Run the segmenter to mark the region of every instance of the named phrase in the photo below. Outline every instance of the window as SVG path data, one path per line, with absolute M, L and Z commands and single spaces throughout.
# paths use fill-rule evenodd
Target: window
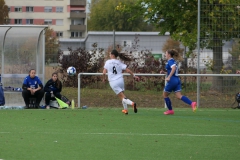
M 33 12 L 33 7 L 31 7 L 27 6 L 26 8 L 26 12 Z
M 69 12 L 74 13 L 85 13 L 85 10 L 72 10 Z
M 78 37 L 82 37 L 82 32 L 71 32 L 71 38 Z
M 46 19 L 44 21 L 45 26 L 46 25 L 52 25 L 52 20 Z
M 56 25 L 61 26 L 63 25 L 63 19 L 56 19 Z
M 63 7 L 56 7 L 56 12 L 63 12 Z
M 44 12 L 52 12 L 52 7 L 47 6 L 44 8 Z
M 63 32 L 59 31 L 57 31 L 56 34 L 57 37 L 63 37 Z
M 33 24 L 33 19 L 26 19 L 26 24 Z
M 22 12 L 22 7 L 15 7 L 15 12 Z
M 71 24 L 74 25 L 83 25 L 84 23 L 84 19 L 77 19 L 79 20 L 74 19 L 72 21 L 71 19 Z
M 14 24 L 22 24 L 22 19 L 15 19 L 14 23 L 15 22 Z

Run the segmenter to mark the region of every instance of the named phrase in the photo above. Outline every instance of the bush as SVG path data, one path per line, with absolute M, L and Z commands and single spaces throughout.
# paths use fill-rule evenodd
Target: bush
M 90 73 L 94 73 L 99 72 L 104 62 L 104 56 L 103 49 L 99 48 L 98 49 L 96 44 L 93 44 L 93 49 L 89 52 L 84 49 L 80 48 L 73 50 L 69 48 L 68 47 L 69 53 L 68 55 L 64 55 L 63 51 L 59 50 L 58 54 L 59 60 L 58 62 L 60 67 L 58 67 L 57 71 L 62 74 L 61 75 L 60 80 L 62 80 L 64 86 L 69 87 L 77 87 L 78 85 L 78 74 L 84 72 Z M 100 77 L 92 76 L 81 76 L 81 87 L 84 87 L 86 84 L 93 83 L 100 80 Z M 77 74 L 73 76 L 68 76 L 66 71 L 69 66 L 73 66 L 76 68 Z

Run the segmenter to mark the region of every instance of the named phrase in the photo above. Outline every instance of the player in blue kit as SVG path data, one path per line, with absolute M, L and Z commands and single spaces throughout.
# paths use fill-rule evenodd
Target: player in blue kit
M 177 98 L 190 105 L 191 105 L 193 112 L 196 112 L 197 108 L 197 104 L 196 102 L 192 102 L 190 99 L 185 96 L 184 97 L 181 93 L 181 81 L 179 77 L 178 76 L 178 69 L 179 69 L 176 61 L 179 60 L 183 59 L 182 58 L 178 52 L 176 50 L 172 49 L 171 50 L 167 50 L 165 54 L 166 59 L 168 60 L 166 64 L 166 68 L 167 72 L 161 71 L 160 70 L 160 74 L 164 73 L 168 74 L 167 75 L 166 79 L 167 83 L 164 89 L 163 96 L 168 109 L 166 112 L 163 113 L 166 115 L 170 115 L 174 114 L 174 111 L 173 111 L 170 98 L 168 97 L 171 92 L 174 91 Z
M 30 99 L 31 98 L 36 98 L 36 101 L 35 108 L 39 108 L 39 105 L 44 95 L 43 85 L 40 79 L 35 75 L 36 73 L 37 72 L 33 69 L 32 68 L 29 72 L 29 74 L 24 80 L 22 87 L 23 91 L 22 92 L 22 96 L 24 100 L 27 109 L 28 107 L 29 109 Z

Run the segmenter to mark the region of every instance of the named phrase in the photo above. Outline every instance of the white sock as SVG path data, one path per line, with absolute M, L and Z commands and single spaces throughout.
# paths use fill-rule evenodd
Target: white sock
M 125 99 L 124 97 L 122 101 L 129 105 L 132 105 L 133 102 L 130 100 L 126 98 Z
M 128 110 L 127 105 L 122 99 L 122 102 L 124 110 Z

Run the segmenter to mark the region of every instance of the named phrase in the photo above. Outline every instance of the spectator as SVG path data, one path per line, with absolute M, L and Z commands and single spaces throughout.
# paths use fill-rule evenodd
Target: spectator
M 22 96 L 24 100 L 26 107 L 26 108 L 30 108 L 29 103 L 30 105 L 30 98 L 36 98 L 36 102 L 34 108 L 39 108 L 39 105 L 42 99 L 44 94 L 43 85 L 40 79 L 36 75 L 36 71 L 35 69 L 31 69 L 29 72 L 29 75 L 24 79 L 22 87 L 23 91 L 22 92 Z
M 57 73 L 53 73 L 52 76 L 53 77 L 49 80 L 47 82 L 44 88 L 45 93 L 45 97 L 46 109 L 50 109 L 49 102 L 50 104 L 50 100 L 55 100 L 55 96 L 60 99 L 61 99 L 62 95 L 60 93 L 62 90 L 62 84 L 60 80 L 58 79 L 58 75 Z
M 238 70 L 237 69 L 236 74 L 240 74 L 240 70 Z

